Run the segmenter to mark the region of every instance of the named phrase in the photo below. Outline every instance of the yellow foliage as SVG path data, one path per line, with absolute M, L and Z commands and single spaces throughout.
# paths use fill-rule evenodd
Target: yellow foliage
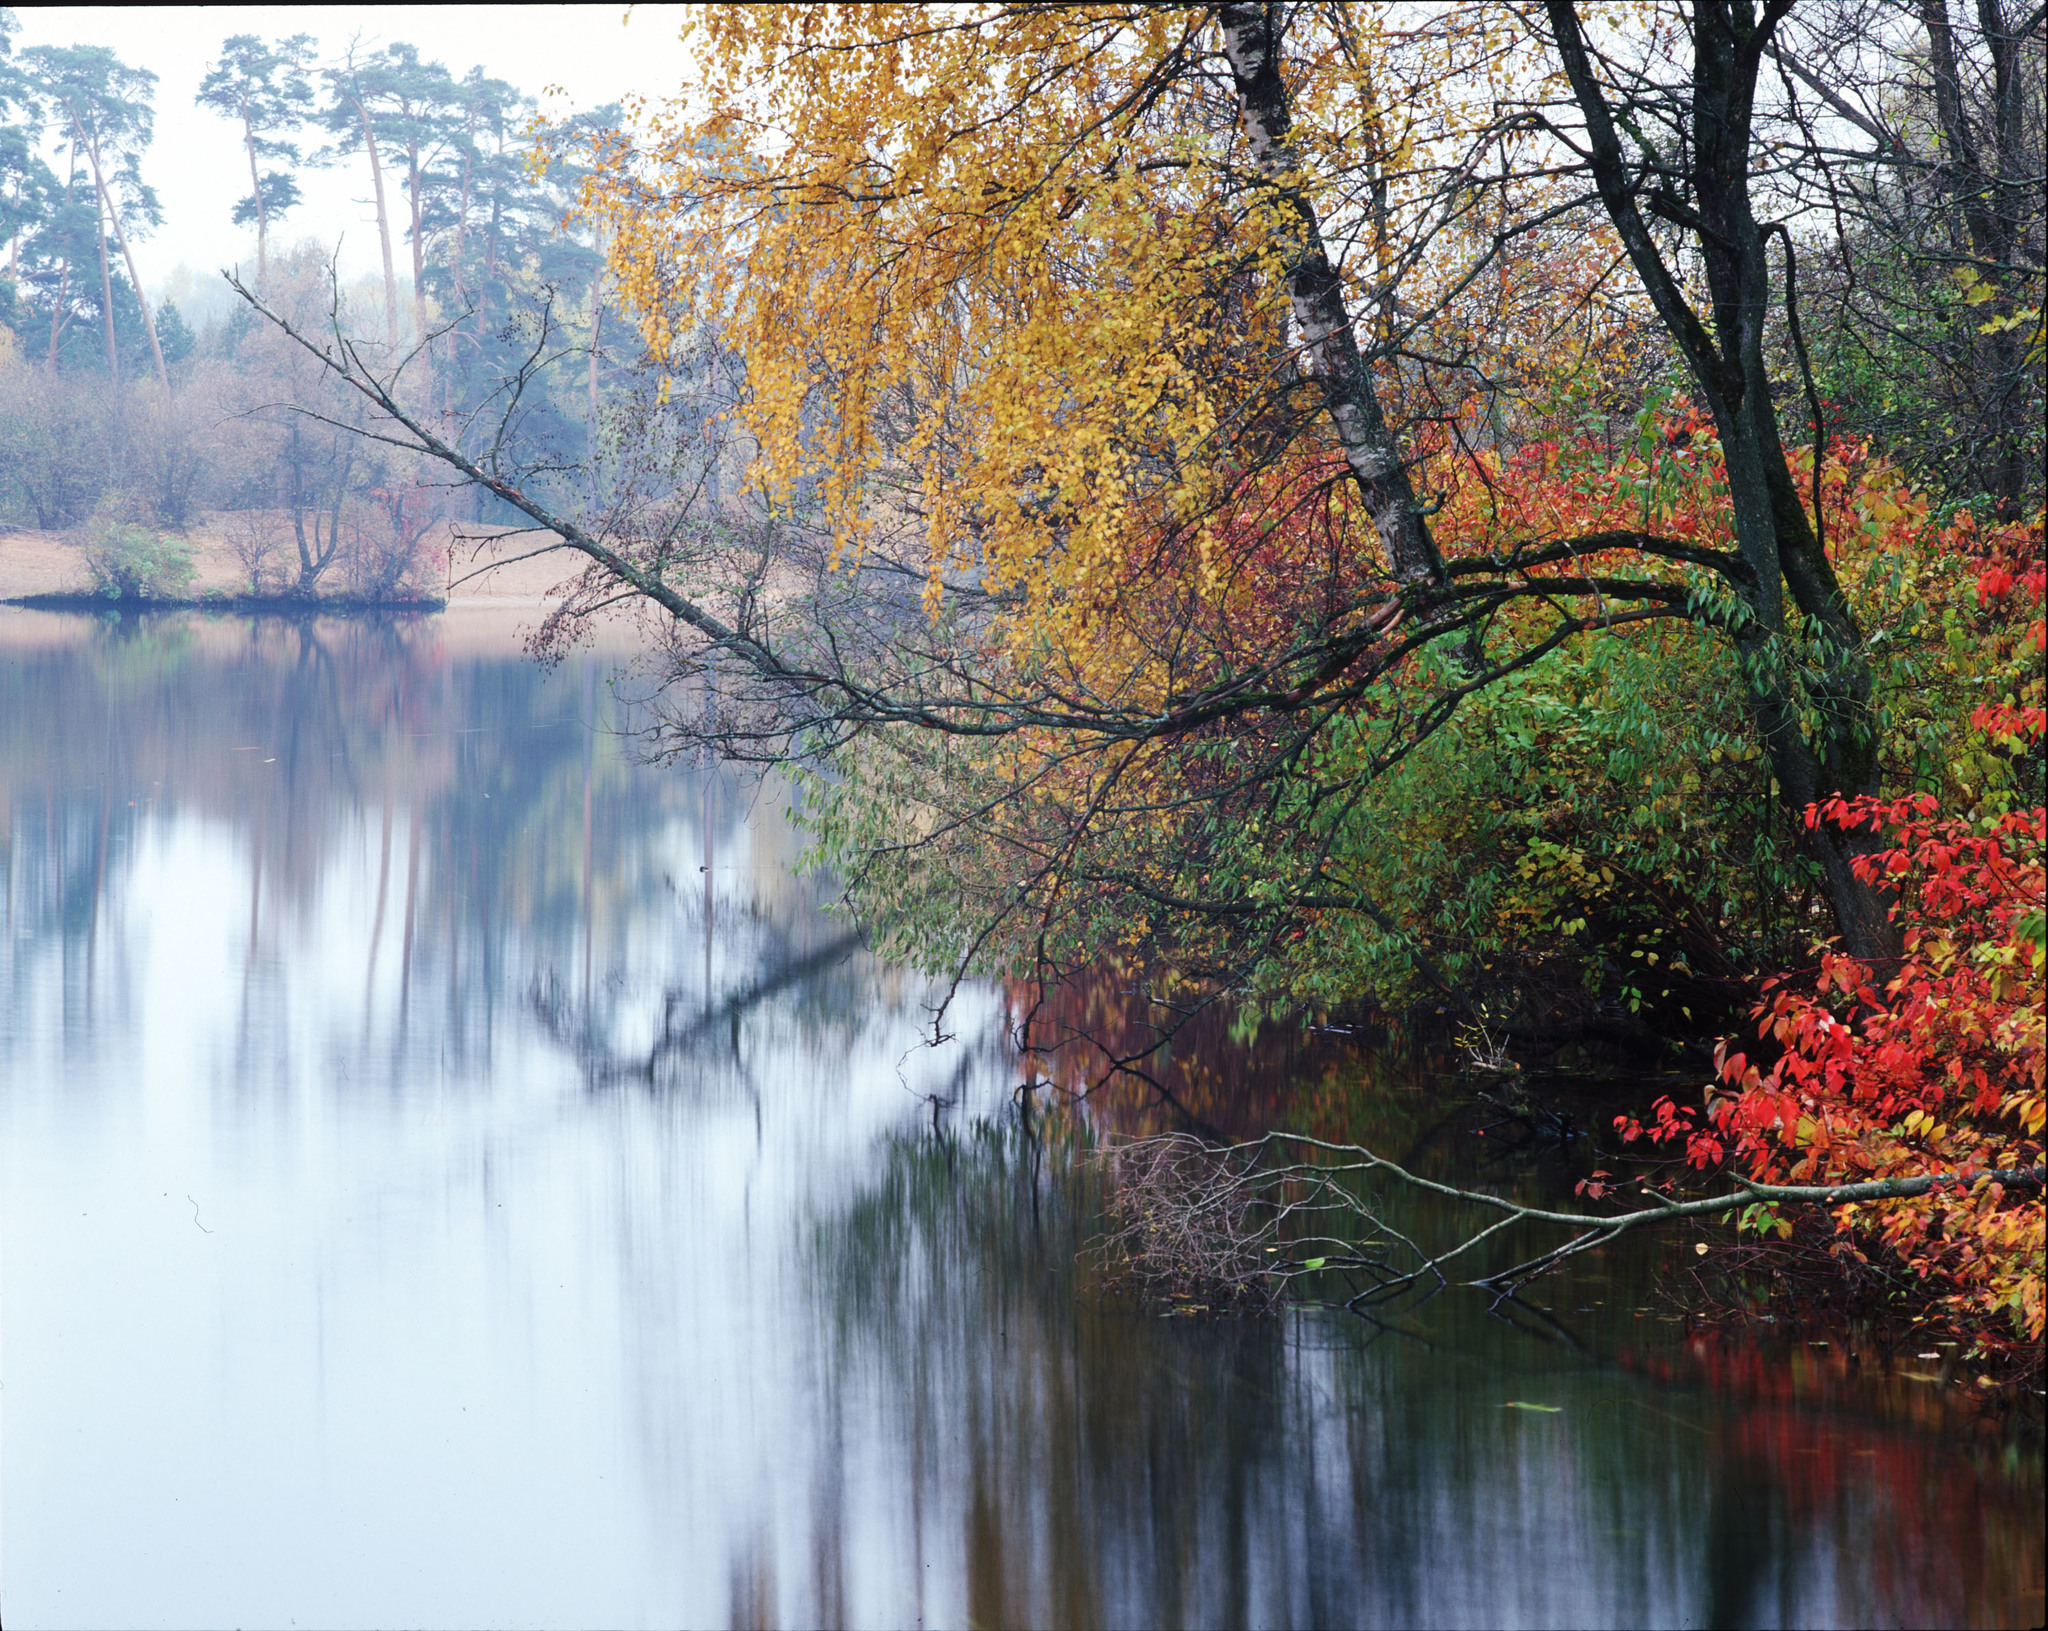
M 1151 595 L 1160 569 L 1143 542 L 1171 529 L 1186 540 L 1171 575 L 1215 601 L 1230 593 L 1219 533 L 1238 499 L 1245 461 L 1272 458 L 1276 435 L 1311 450 L 1328 441 L 1303 387 L 1285 280 L 1294 231 L 1275 185 L 1249 185 L 1235 99 L 1214 67 L 1217 27 L 1211 7 L 779 6 L 702 8 L 685 24 L 702 76 L 689 98 L 643 111 L 637 127 L 592 143 L 582 208 L 601 224 L 616 284 L 658 355 L 714 335 L 744 361 L 743 417 L 759 486 L 781 505 L 814 490 L 839 554 L 864 549 L 883 528 L 919 534 L 930 605 L 954 582 L 1005 595 L 1013 651 L 1059 649 L 1129 701 L 1160 689 L 1147 631 L 1110 615 L 1125 597 Z M 1528 81 L 1511 12 L 1447 6 L 1401 22 L 1367 7 L 1299 21 L 1287 37 L 1296 186 L 1315 206 L 1360 327 L 1392 334 L 1401 307 L 1436 312 L 1450 348 L 1546 326 L 1600 280 L 1609 262 L 1585 233 L 1525 290 L 1487 235 L 1486 226 L 1548 194 L 1540 174 L 1447 210 L 1444 179 L 1484 155 L 1503 174 L 1534 137 L 1500 129 L 1496 96 Z

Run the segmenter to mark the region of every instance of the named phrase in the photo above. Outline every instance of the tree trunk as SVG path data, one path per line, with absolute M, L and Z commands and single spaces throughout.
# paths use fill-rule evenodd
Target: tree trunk
M 335 557 L 339 547 L 339 525 L 346 499 L 349 476 L 352 470 L 355 443 L 352 437 L 345 442 L 345 456 L 340 470 L 336 476 L 329 509 L 327 549 L 318 562 L 323 570 Z
M 423 342 L 428 335 L 423 286 L 424 260 L 422 191 L 423 179 L 420 166 L 417 136 L 408 139 L 408 195 L 410 219 L 411 259 L 414 278 L 413 301 L 417 340 Z
M 457 359 L 461 337 L 460 313 L 468 301 L 464 268 L 468 211 L 471 205 L 474 123 L 472 114 L 469 142 L 465 144 L 454 243 L 450 264 L 456 311 L 451 317 L 446 341 L 447 353 L 443 374 L 443 397 L 445 421 L 452 435 L 455 423 Z
M 254 200 L 258 227 L 258 289 L 263 290 L 267 284 L 267 216 L 258 166 L 258 158 L 247 103 L 245 99 L 241 104 L 245 128 L 245 142 L 252 181 L 252 195 Z
M 304 445 L 296 418 L 288 427 L 285 465 L 288 481 L 287 493 L 301 569 L 296 593 L 310 597 L 319 577 L 332 562 L 337 552 L 341 512 L 345 505 L 355 449 L 353 438 L 343 438 L 341 446 L 344 456 L 327 503 L 327 535 L 322 538 L 320 498 L 306 486 Z M 311 539 L 307 537 L 306 519 L 309 512 L 312 519 Z
M 69 277 L 72 267 L 68 256 L 62 263 L 58 293 L 53 307 L 45 373 L 53 377 L 57 373 L 59 345 L 64 325 L 64 315 L 68 294 Z
M 57 297 L 53 304 L 49 342 L 46 360 L 46 374 L 53 378 L 57 374 L 59 345 L 65 322 L 64 316 L 68 299 L 68 287 L 72 263 L 67 253 L 63 260 Z M 65 203 L 67 208 L 73 201 L 76 172 L 77 146 L 75 141 L 69 157 L 66 173 Z
M 487 315 L 489 294 L 497 280 L 499 268 L 498 245 L 502 224 L 501 181 L 492 187 L 490 224 L 485 250 L 485 278 L 478 297 L 476 341 L 480 353 L 488 337 Z M 498 159 L 503 159 L 503 138 L 499 136 Z
M 1388 428 L 1345 304 L 1340 279 L 1329 259 L 1313 201 L 1299 185 L 1300 164 L 1289 138 L 1292 117 L 1280 71 L 1280 6 L 1237 3 L 1219 9 L 1225 52 L 1230 62 L 1252 162 L 1276 201 L 1292 313 L 1304 339 L 1303 352 L 1310 374 L 1319 383 L 1339 443 L 1378 534 L 1391 574 L 1402 583 L 1440 583 L 1443 579 L 1443 563 L 1416 498 L 1400 445 Z
M 587 500 L 592 517 L 596 515 L 599 499 L 598 459 L 600 362 L 599 358 L 602 306 L 601 293 L 604 259 L 602 224 L 593 226 L 598 265 L 593 274 L 590 295 L 590 333 L 586 388 L 587 393 L 586 444 Z
M 475 344 L 479 357 L 484 355 L 489 333 L 488 302 L 499 273 L 498 242 L 502 224 L 502 195 L 499 184 L 494 184 L 491 193 L 491 216 L 485 251 L 485 273 L 482 286 L 478 292 L 475 337 Z M 471 520 L 481 522 L 483 515 L 483 489 L 471 486 L 472 506 Z M 504 145 L 502 130 L 498 134 L 497 156 L 502 160 Z
M 1773 289 L 1763 232 L 1753 215 L 1748 191 L 1753 95 L 1758 68 L 1783 3 L 1768 9 L 1759 26 L 1737 17 L 1728 0 L 1700 0 L 1693 14 L 1694 57 L 1688 146 L 1691 205 L 1661 189 L 1650 194 L 1654 209 L 1690 230 L 1699 249 L 1713 311 L 1711 331 L 1692 308 L 1646 227 L 1613 121 L 1583 40 L 1572 0 L 1547 0 L 1552 31 L 1586 127 L 1592 172 L 1604 205 L 1654 306 L 1713 415 L 1725 460 L 1738 551 L 1748 567 L 1747 581 L 1735 584 L 1751 616 L 1736 640 L 1752 708 L 1788 816 L 1803 828 L 1807 807 L 1832 795 L 1853 796 L 1877 792 L 1876 733 L 1872 683 L 1854 616 L 1806 511 L 1785 457 L 1764 360 L 1764 329 Z M 1810 830 L 1808 848 L 1821 867 L 1845 949 L 1866 960 L 1897 955 L 1898 941 L 1882 893 L 1855 876 L 1851 862 L 1879 846 L 1875 835 L 1822 825 Z M 1820 656 L 1818 751 L 1800 726 L 1784 605 L 1788 591 Z
M 287 480 L 286 500 L 292 516 L 295 537 L 301 569 L 298 591 L 303 594 L 309 591 L 314 574 L 313 556 L 305 534 L 300 427 L 294 418 L 287 428 L 287 455 L 284 467 Z
M 373 130 L 364 104 L 358 99 L 352 99 L 358 112 L 372 175 L 386 296 L 387 346 L 396 350 L 397 299 L 394 262 L 382 170 Z
M 94 166 L 96 209 L 95 222 L 99 269 L 102 289 L 102 311 L 104 346 L 110 381 L 119 384 L 118 356 L 112 309 L 110 267 L 106 237 L 106 202 L 103 188 L 98 185 L 97 156 L 92 161 Z
M 1944 159 L 1935 176 L 1948 197 L 1957 249 L 1978 264 L 1977 272 L 1993 297 L 1983 308 L 1970 308 L 1973 317 L 2010 319 L 2014 314 L 2013 293 L 2004 274 L 2013 259 L 2013 233 L 2006 198 L 2016 164 L 2034 171 L 2020 185 L 2038 188 L 2038 156 L 2023 154 L 2021 129 L 2024 80 L 1998 0 L 1978 0 L 1979 24 L 1992 58 L 1992 129 L 1979 133 L 1964 108 L 1953 31 L 1944 0 L 1919 0 L 1918 10 L 1928 41 L 1928 58 Z M 1993 387 L 1995 404 L 1984 427 L 1991 449 L 1978 484 L 1994 499 L 2001 521 L 2021 519 L 2028 476 L 2024 392 L 2014 405 L 2012 382 L 2023 377 L 2026 360 L 2011 328 L 1998 328 L 1987 334 L 1972 320 L 1971 348 L 1981 360 L 1978 375 Z
M 131 278 L 161 385 L 169 392 L 168 375 L 152 314 L 118 210 L 102 177 L 97 146 L 94 142 L 88 147 L 102 204 L 114 227 L 117 241 Z M 104 245 L 102 241 L 103 278 L 105 282 Z
M 432 348 L 428 344 L 428 327 L 424 293 L 423 177 L 421 171 L 417 126 L 407 140 L 407 186 L 410 222 L 410 253 L 413 275 L 412 300 L 415 325 L 415 345 L 420 347 L 427 371 L 422 397 L 425 404 L 434 402 L 437 367 Z

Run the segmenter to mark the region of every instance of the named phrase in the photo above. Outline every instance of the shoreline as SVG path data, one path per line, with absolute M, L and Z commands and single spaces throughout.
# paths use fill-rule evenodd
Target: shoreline
M 422 616 L 447 612 L 450 602 L 444 597 L 379 600 L 354 597 L 225 595 L 173 598 L 104 595 L 78 591 L 36 593 L 0 598 L 0 605 L 28 610 L 74 613 L 136 615 L 161 612 L 210 612 L 239 615 L 266 615 L 303 618 L 370 613 Z
M 543 598 L 456 595 L 443 599 L 373 602 L 345 598 L 249 597 L 159 599 L 102 597 L 72 592 L 0 596 L 0 651 L 76 638 L 81 630 L 94 627 L 115 636 L 181 627 L 215 640 L 267 624 L 281 629 L 386 629 L 406 639 L 424 638 L 444 652 L 477 655 L 531 654 L 531 637 L 555 604 Z M 597 620 L 576 648 L 585 656 L 631 663 L 643 659 L 656 644 L 642 621 L 616 613 Z
M 91 587 L 77 542 L 66 534 L 0 524 L 0 615 L 11 623 L 38 618 L 82 618 L 131 627 L 182 617 L 210 627 L 235 619 L 275 619 L 299 625 L 354 619 L 410 629 L 433 627 L 436 639 L 467 650 L 522 651 L 536 628 L 559 604 L 571 581 L 561 554 L 527 555 L 536 539 L 529 531 L 473 540 L 450 536 L 442 523 L 428 541 L 433 568 L 428 580 L 403 597 L 368 597 L 345 592 L 343 579 L 316 584 L 310 593 L 270 588 L 255 594 L 228 535 L 231 512 L 209 512 L 181 535 L 192 548 L 195 577 L 177 596 L 110 596 Z M 600 616 L 584 640 L 585 649 L 629 657 L 649 649 L 650 634 L 630 608 L 616 608 Z M 272 511 L 280 530 L 286 522 Z
M 414 605 L 472 599 L 551 603 L 560 599 L 574 573 L 572 561 L 557 552 L 530 554 L 535 536 L 529 531 L 496 533 L 476 539 L 458 535 L 443 521 L 422 538 L 417 569 L 407 578 L 405 595 L 365 597 L 346 592 L 347 579 L 337 570 L 301 591 L 297 564 L 282 546 L 274 551 L 258 591 L 251 584 L 251 564 L 241 559 L 232 529 L 247 518 L 269 516 L 277 537 L 289 538 L 288 524 L 280 511 L 207 512 L 183 528 L 159 527 L 152 530 L 178 538 L 189 553 L 193 576 L 172 597 L 133 596 L 133 603 L 190 608 L 229 603 L 282 609 L 295 601 L 331 607 Z M 0 523 L 0 604 L 46 609 L 80 610 L 111 599 L 95 586 L 75 534 Z

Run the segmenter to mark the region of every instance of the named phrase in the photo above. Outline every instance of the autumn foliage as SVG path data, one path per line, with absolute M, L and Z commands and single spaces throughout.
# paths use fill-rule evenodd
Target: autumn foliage
M 1811 819 L 1884 827 L 1895 846 L 1859 862 L 1896 892 L 1906 954 L 1894 972 L 1827 952 L 1811 985 L 1774 981 L 1756 1010 L 1758 1039 L 1783 1051 L 1767 1062 L 1725 1043 L 1717 1054 L 1722 1090 L 1711 1094 L 1705 1119 L 1662 1099 L 1650 1129 L 1623 1117 L 1624 1137 L 1682 1143 L 1691 1162 L 1705 1168 L 1730 1160 L 1747 1176 L 1764 1182 L 1824 1184 L 1951 1173 L 1955 1180 L 1923 1196 L 1840 1209 L 1839 1228 L 1869 1234 L 1946 1291 L 1945 1303 L 1957 1315 L 2003 1314 L 2035 1340 L 2048 1326 L 2043 1290 L 2043 1206 L 2039 1183 L 2008 1186 L 1989 1174 L 2040 1169 L 2043 1160 L 2044 1078 L 2042 851 L 2048 840 L 2048 810 L 2015 811 L 1981 828 L 1938 817 L 1933 799 L 1835 801 L 1812 812 Z
M 1535 1030 L 1592 1018 L 1640 1037 L 1726 1020 L 1827 921 L 1868 959 L 1907 946 L 1896 967 L 1830 956 L 1816 978 L 1765 992 L 1766 1056 L 1737 1058 L 1706 1122 L 1666 1114 L 1661 1135 L 1762 1176 L 1977 1170 L 2039 1150 L 2039 1037 L 2026 1020 L 2040 937 L 2026 938 L 2042 695 L 2009 605 L 2039 585 L 2037 534 L 1929 500 L 1865 442 L 1775 417 L 1771 379 L 1692 323 L 1658 319 L 1689 361 L 1666 374 L 1624 261 L 1675 310 L 1684 293 L 1612 206 L 1602 216 L 1514 107 L 1551 106 L 1571 76 L 1590 131 L 1609 120 L 1566 7 L 1533 37 L 1511 10 L 1342 8 L 1263 34 L 1232 8 L 786 7 L 708 9 L 689 24 L 704 70 L 693 94 L 589 139 L 582 211 L 604 226 L 614 284 L 661 368 L 718 351 L 739 365 L 728 415 L 767 518 L 817 537 L 819 632 L 800 631 L 807 602 L 766 595 L 744 637 L 716 637 L 831 766 L 805 794 L 815 854 L 878 919 L 876 945 L 929 966 L 1057 974 L 1112 956 L 1281 1008 L 1440 1000 Z M 2023 1203 L 1988 1187 L 1854 1219 L 1965 1296 L 2041 1324 Z M 835 586 L 887 568 L 888 615 L 872 645 L 842 643 Z M 1749 166 L 1734 152 L 1692 166 L 1694 192 L 1749 220 Z M 1768 259 L 1757 250 L 1721 271 L 1732 289 Z M 1707 52 L 1686 94 L 1719 84 Z

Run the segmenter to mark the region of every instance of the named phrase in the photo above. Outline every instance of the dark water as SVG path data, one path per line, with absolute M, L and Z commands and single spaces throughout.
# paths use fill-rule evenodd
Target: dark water
M 1654 1288 L 1690 1261 L 1686 1241 L 1652 1242 L 1541 1284 L 1519 1310 L 1456 1291 L 1369 1323 L 1312 1309 L 1269 1321 L 1148 1320 L 1095 1298 L 1074 1265 L 1089 1230 L 1084 1194 L 1017 1131 L 1000 992 L 964 991 L 941 1047 L 919 1047 L 931 992 L 851 949 L 801 881 L 776 795 L 632 762 L 606 660 L 542 672 L 516 655 L 454 655 L 435 628 L 91 622 L 17 614 L 0 623 L 0 787 L 7 934 L 0 956 L 0 1614 L 7 1626 L 1440 1625 L 2033 1624 L 2043 1618 L 2040 1457 L 1956 1411 L 1953 1366 L 1920 1361 L 1872 1379 L 1827 1350 L 1687 1339 Z M 1421 1064 L 1330 1049 L 1309 1058 L 1184 1061 L 1181 1078 L 1217 1118 L 1369 1130 L 1386 1147 L 1449 1162 L 1447 1089 Z M 1510 1162 L 1509 1185 L 1561 1181 Z

